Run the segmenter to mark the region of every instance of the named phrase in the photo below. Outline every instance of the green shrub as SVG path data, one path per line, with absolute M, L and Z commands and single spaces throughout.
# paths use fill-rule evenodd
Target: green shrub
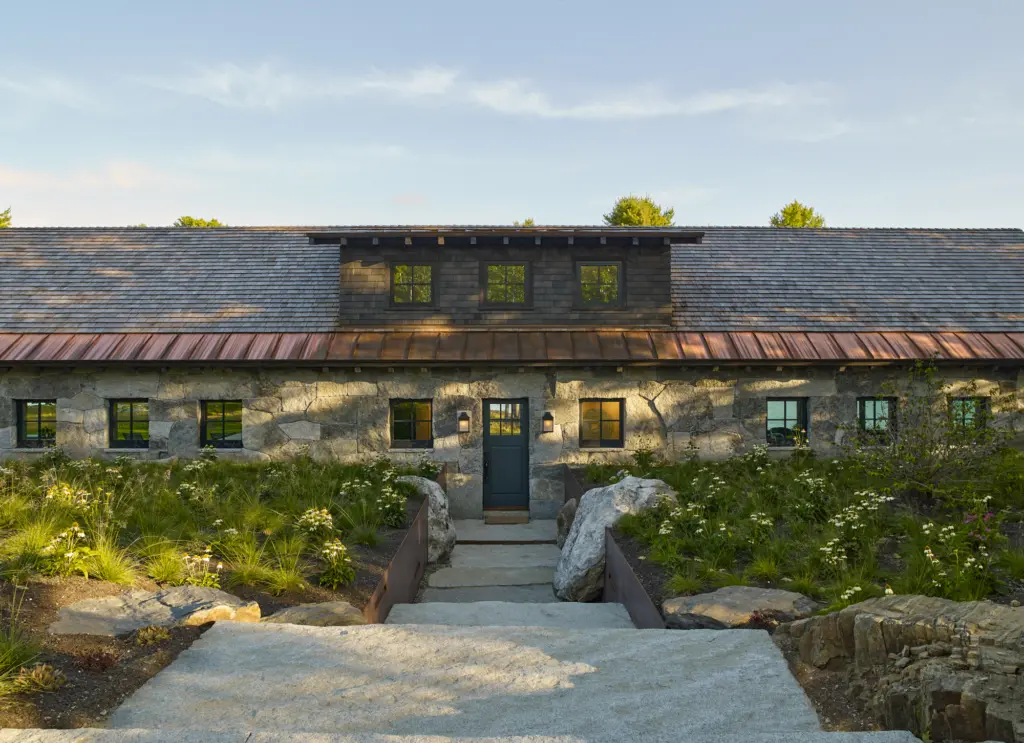
M 165 642 L 171 639 L 171 635 L 168 629 L 158 626 L 143 627 L 137 632 L 135 640 L 136 644 L 142 646 L 149 646 Z
M 95 540 L 95 545 L 88 561 L 88 572 L 97 579 L 124 585 L 132 585 L 138 577 L 138 569 L 134 558 L 129 550 L 118 546 L 115 539 L 108 535 L 102 535 Z

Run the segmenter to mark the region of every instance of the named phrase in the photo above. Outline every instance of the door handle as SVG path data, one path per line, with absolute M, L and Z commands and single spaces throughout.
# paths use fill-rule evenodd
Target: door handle
M 486 485 L 489 479 L 489 456 L 486 454 L 484 454 L 483 461 L 483 481 Z

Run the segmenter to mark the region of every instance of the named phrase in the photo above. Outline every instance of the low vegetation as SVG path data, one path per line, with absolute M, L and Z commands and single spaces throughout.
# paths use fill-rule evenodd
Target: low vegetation
M 379 528 L 405 526 L 408 488 L 396 482 L 398 471 L 386 458 L 362 465 L 317 462 L 307 458 L 271 463 L 218 462 L 214 450 L 205 451 L 199 459 L 168 464 L 139 462 L 123 456 L 111 462 L 69 459 L 57 448 L 31 463 L 10 461 L 0 465 L 0 577 L 22 583 L 37 575 L 63 577 L 75 575 L 128 585 L 144 574 L 163 585 L 252 586 L 275 594 L 302 590 L 311 579 L 336 589 L 354 580 L 355 572 L 346 544 L 375 544 Z M 433 464 L 426 462 L 416 471 L 431 477 L 437 473 Z
M 916 593 L 969 601 L 1024 591 L 1024 522 L 1024 454 L 1009 445 L 1010 431 L 993 423 L 982 410 L 969 424 L 952 415 L 929 367 L 918 367 L 893 395 L 912 389 L 916 395 L 900 396 L 899 426 L 869 435 L 850 432 L 844 456 L 822 459 L 804 447 L 781 456 L 762 446 L 742 456 L 719 462 L 686 461 L 673 464 L 658 462 L 648 453 L 640 453 L 630 467 L 591 466 L 587 474 L 591 482 L 612 482 L 628 474 L 660 478 L 677 490 L 679 502 L 622 520 L 620 529 L 646 547 L 644 558 L 664 568 L 670 576 L 666 593 L 691 594 L 733 584 L 769 585 L 795 590 L 823 600 L 833 609 L 886 593 Z

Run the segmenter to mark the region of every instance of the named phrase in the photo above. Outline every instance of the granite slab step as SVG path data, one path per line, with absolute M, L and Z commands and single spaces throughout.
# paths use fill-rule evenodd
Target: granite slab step
M 0 743 L 552 743 L 583 742 L 579 739 L 544 735 L 458 738 L 416 735 L 394 735 L 375 733 L 349 735 L 345 734 L 256 731 L 223 732 L 202 730 L 99 729 L 48 730 L 38 729 L 0 729 Z M 919 743 L 919 739 L 904 731 L 887 732 L 819 732 L 772 734 L 716 735 L 689 737 L 686 743 Z M 631 739 L 591 737 L 585 743 L 628 743 Z M 678 738 L 669 734 L 644 739 L 653 743 L 678 743 Z
M 532 585 L 552 582 L 554 575 L 554 567 L 534 567 L 516 568 L 506 567 L 494 568 L 460 568 L 450 567 L 440 569 L 430 574 L 427 579 L 427 586 L 437 588 L 473 587 L 480 586 L 513 586 Z
M 456 520 L 454 523 L 459 544 L 521 544 L 544 543 L 555 544 L 557 531 L 556 522 L 552 519 L 537 519 L 525 524 L 505 525 L 488 525 L 482 520 Z
M 454 568 L 506 568 L 549 567 L 553 569 L 557 565 L 561 551 L 553 544 L 495 544 L 475 545 L 457 544 L 450 557 L 450 565 Z
M 691 631 L 522 627 L 464 627 L 389 624 L 334 628 L 219 622 L 112 713 L 109 723 L 113 729 L 263 731 L 266 735 L 321 734 L 373 741 L 365 736 L 381 732 L 414 742 L 419 735 L 471 740 L 503 740 L 515 736 L 534 736 L 534 740 L 605 742 L 699 740 L 732 734 L 747 742 L 764 733 L 785 733 L 785 741 L 826 741 L 830 738 L 797 738 L 821 731 L 816 715 L 767 633 L 747 630 Z
M 476 586 L 452 588 L 425 588 L 419 603 L 469 603 L 481 601 L 501 601 L 517 603 L 550 603 L 560 601 L 555 595 L 552 584 L 549 582 L 544 584 L 507 586 Z
M 556 627 L 581 630 L 598 628 L 617 629 L 633 629 L 634 625 L 623 605 L 615 603 L 517 603 L 501 601 L 483 601 L 472 603 L 434 603 L 398 604 L 393 607 L 386 620 L 387 624 L 443 625 L 447 626 L 504 627 Z

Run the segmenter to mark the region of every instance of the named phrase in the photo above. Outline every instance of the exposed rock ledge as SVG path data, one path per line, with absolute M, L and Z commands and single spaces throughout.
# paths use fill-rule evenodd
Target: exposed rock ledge
M 1002 741 L 1024 743 L 1024 610 L 986 602 L 957 602 L 924 596 L 902 595 L 871 599 L 831 614 L 804 619 L 780 626 L 778 631 L 793 637 L 803 661 L 822 668 L 850 664 L 854 675 L 862 677 L 866 704 L 888 729 L 906 729 L 934 740 Z

